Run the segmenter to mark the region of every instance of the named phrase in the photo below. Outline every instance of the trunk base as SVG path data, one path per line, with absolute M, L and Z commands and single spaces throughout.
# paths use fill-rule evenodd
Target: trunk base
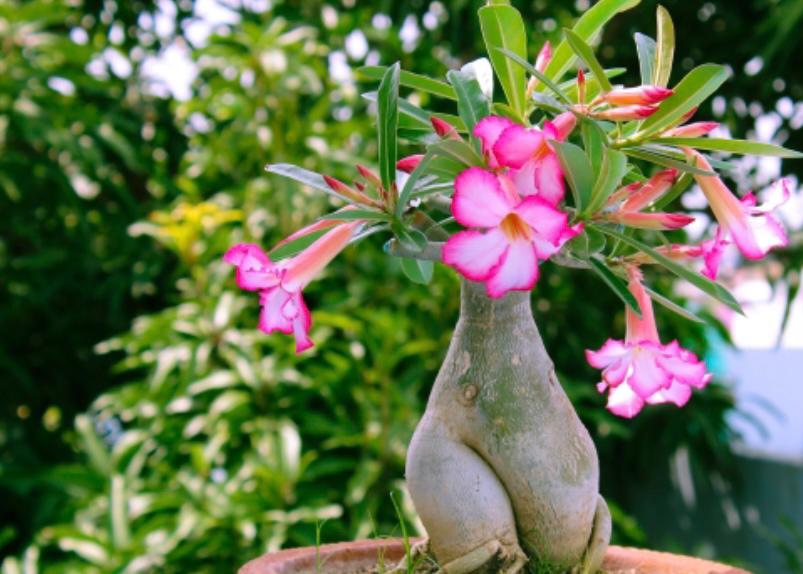
M 406 556 L 402 539 L 382 540 L 370 540 L 324 545 L 318 548 L 310 547 L 286 550 L 265 555 L 249 562 L 240 569 L 239 574 L 383 574 L 389 572 Z M 646 550 L 611 546 L 606 553 L 600 574 L 750 574 L 748 571 L 696 558 Z M 411 539 L 413 545 L 421 539 Z

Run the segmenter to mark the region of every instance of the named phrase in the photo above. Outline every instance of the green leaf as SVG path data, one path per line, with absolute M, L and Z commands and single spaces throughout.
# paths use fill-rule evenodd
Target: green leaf
M 594 173 L 598 173 L 600 169 L 607 140 L 607 135 L 597 122 L 589 118 L 583 118 L 580 125 L 580 129 L 584 147 L 591 163 L 592 169 Z
M 473 132 L 474 126 L 483 118 L 491 114 L 489 102 L 482 92 L 478 81 L 474 78 L 460 71 L 452 70 L 447 73 L 447 78 L 454 89 L 458 99 L 458 113 L 468 129 L 469 133 Z
M 524 118 L 526 110 L 525 94 L 526 90 L 526 79 L 524 71 L 521 67 L 515 65 L 503 54 L 499 50 L 504 49 L 519 56 L 526 61 L 527 57 L 527 46 L 525 25 L 520 14 L 514 7 L 507 5 L 486 5 L 478 10 L 482 33 L 488 55 L 509 104 L 516 112 L 520 118 Z
M 602 279 L 621 300 L 639 316 L 641 316 L 641 311 L 638 302 L 627 286 L 625 282 L 611 270 L 608 267 L 601 259 L 596 256 L 592 256 L 588 260 L 592 270 Z
M 693 322 L 704 324 L 706 323 L 704 320 L 673 301 L 645 286 L 645 289 L 652 299 L 664 307 L 684 318 Z
M 623 148 L 621 151 L 632 157 L 652 163 L 663 167 L 674 168 L 684 172 L 694 173 L 700 175 L 717 175 L 713 172 L 701 169 L 682 160 L 676 159 L 671 156 L 656 152 L 647 148 L 641 147 L 635 147 L 633 148 Z
M 674 93 L 662 102 L 658 110 L 643 122 L 638 135 L 642 138 L 668 129 L 679 123 L 685 114 L 698 106 L 719 88 L 729 77 L 730 73 L 725 66 L 710 64 L 704 64 L 690 71 L 674 88 Z
M 339 194 L 333 191 L 326 183 L 322 175 L 304 168 L 290 164 L 281 163 L 271 164 L 266 165 L 265 170 L 269 173 L 276 174 L 288 178 L 345 201 L 346 199 Z
M 658 4 L 657 11 L 657 40 L 655 52 L 654 71 L 653 85 L 664 87 L 667 86 L 671 75 L 675 46 L 675 32 L 673 23 L 669 12 L 662 6 Z
M 269 252 L 271 259 L 276 261 L 293 256 L 307 248 L 330 229 L 322 229 L 314 231 L 290 241 L 279 245 Z
M 441 179 L 451 181 L 462 171 L 467 168 L 463 162 L 456 160 L 449 156 L 439 155 L 435 155 L 429 163 L 428 169 L 429 173 L 435 175 Z
M 606 23 L 612 19 L 616 14 L 634 7 L 639 4 L 641 0 L 601 0 L 585 12 L 572 29 L 575 34 L 585 42 L 589 42 L 596 37 Z M 575 62 L 575 54 L 565 39 L 555 49 L 553 57 L 545 71 L 545 75 L 554 81 L 559 81 Z M 542 87 L 538 86 L 537 90 L 542 92 Z
M 681 265 L 645 244 L 629 236 L 609 228 L 592 224 L 588 225 L 644 253 L 678 277 L 684 279 L 700 290 L 743 315 L 741 306 L 729 291 L 717 283 Z
M 399 77 L 400 85 L 441 97 L 453 100 L 457 99 L 454 90 L 445 82 L 407 71 L 401 70 Z M 363 66 L 356 71 L 366 79 L 380 80 L 383 79 L 389 68 L 384 66 Z
M 603 92 L 608 92 L 612 90 L 612 86 L 605 74 L 603 68 L 596 57 L 591 47 L 579 36 L 571 30 L 565 28 L 564 33 L 566 40 L 572 49 L 599 81 Z
M 567 104 L 571 105 L 573 103 L 562 89 L 540 72 L 525 59 L 515 53 L 503 48 L 497 50 L 503 55 L 534 76 L 543 84 L 550 88 L 557 96 Z
M 594 184 L 593 171 L 588 158 L 582 148 L 570 143 L 553 141 L 552 144 L 559 158 L 563 171 L 572 191 L 576 210 L 582 211 L 584 205 L 588 204 Z
M 399 196 L 396 208 L 396 217 L 401 217 L 412 194 L 416 184 L 421 176 L 426 172 L 429 165 L 434 156 L 434 152 L 428 149 L 427 152 L 406 181 Z
M 436 112 L 430 112 L 419 107 L 402 98 L 398 100 L 399 111 L 402 115 L 415 120 L 420 127 L 432 132 L 433 130 L 430 119 L 433 116 L 440 118 L 453 126 L 460 132 L 467 132 L 464 122 L 458 116 L 451 114 Z M 377 102 L 377 92 L 368 92 L 361 95 L 368 101 Z
M 627 157 L 624 153 L 608 148 L 604 148 L 604 152 L 603 159 L 600 171 L 591 194 L 591 198 L 588 207 L 583 211 L 586 213 L 594 213 L 602 207 L 610 195 L 617 189 L 628 170 Z
M 636 33 L 634 37 L 637 49 L 640 71 L 641 81 L 642 85 L 653 85 L 656 47 L 656 41 L 650 37 L 641 33 Z
M 374 221 L 390 221 L 390 216 L 386 213 L 373 210 L 367 210 L 355 209 L 353 210 L 348 210 L 331 213 L 319 218 L 322 220 L 347 221 L 363 220 Z
M 442 157 L 450 158 L 470 167 L 473 166 L 479 166 L 483 164 L 483 160 L 472 146 L 465 141 L 459 140 L 447 139 L 431 145 L 429 148 L 433 153 Z
M 398 62 L 388 68 L 381 82 L 377 93 L 378 103 L 378 118 L 377 122 L 378 138 L 378 155 L 381 181 L 383 186 L 386 190 L 391 190 L 395 180 L 397 156 L 397 134 L 399 106 L 398 108 L 398 99 L 400 67 Z
M 657 138 L 653 143 L 677 146 L 686 146 L 702 150 L 727 152 L 727 153 L 790 158 L 796 159 L 803 157 L 803 153 L 776 145 L 762 142 L 735 139 L 697 138 L 670 138 Z
M 124 477 L 120 475 L 112 475 L 109 503 L 111 534 L 111 540 L 116 550 L 124 550 L 130 543 L 130 529 L 128 513 L 129 502 Z
M 426 285 L 430 283 L 433 275 L 434 265 L 432 261 L 407 258 L 401 258 L 400 262 L 402 270 L 409 279 L 413 282 Z

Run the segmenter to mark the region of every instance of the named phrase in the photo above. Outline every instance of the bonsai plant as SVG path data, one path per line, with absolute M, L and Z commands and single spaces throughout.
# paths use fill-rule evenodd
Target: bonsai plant
M 559 383 L 530 309 L 530 296 L 548 262 L 592 271 L 626 306 L 626 334 L 586 353 L 586 360 L 602 374 L 596 389 L 607 395 L 607 409 L 623 418 L 635 417 L 645 406 L 666 403 L 681 407 L 711 379 L 704 363 L 677 341 L 661 342 L 653 312 L 654 301 L 694 321 L 696 317 L 667 297 L 649 289 L 645 276 L 655 271 L 672 273 L 738 313 L 739 302 L 715 280 L 723 251 L 737 248 L 745 258 L 759 259 L 788 240 L 773 210 L 790 196 L 784 180 L 771 187 L 760 207 L 753 193 L 738 199 L 716 173 L 729 163 L 705 154 L 715 152 L 799 157 L 795 152 L 770 144 L 708 137 L 717 123 L 690 121 L 698 106 L 729 77 L 726 67 L 702 64 L 669 89 L 675 34 L 669 14 L 659 6 L 657 40 L 637 34 L 641 86 L 625 87 L 612 84 L 623 69 L 603 69 L 589 44 L 614 15 L 639 3 L 635 0 L 602 0 L 584 14 L 555 49 L 544 43 L 531 65 L 524 20 L 508 2 L 496 0 L 478 10 L 487 56 L 447 73 L 446 82 L 400 70 L 399 65 L 363 68 L 364 75 L 381 81 L 377 90 L 364 96 L 377 104 L 378 171 L 358 164 L 358 178 L 350 184 L 288 164 L 271 164 L 266 169 L 336 197 L 344 206 L 291 235 L 268 252 L 254 244 L 235 244 L 226 254 L 241 288 L 260 293 L 260 330 L 294 335 L 299 354 L 312 346 L 311 319 L 302 291 L 342 249 L 373 234 L 389 234 L 386 248 L 413 281 L 429 282 L 435 261 L 449 266 L 462 276 L 461 314 L 448 352 L 408 451 L 406 476 L 412 500 L 429 536 L 412 553 L 429 557 L 446 572 L 596 572 L 601 566 L 610 538 L 611 517 L 598 491 L 599 470 L 595 447 Z M 719 225 L 708 238 L 693 244 L 675 241 L 672 234 L 695 220 L 675 205 L 694 182 L 702 191 Z M 431 113 L 399 97 L 401 85 L 455 102 L 457 114 Z M 398 159 L 400 137 L 420 146 L 422 153 Z M 495 100 L 495 74 L 505 101 Z M 564 78 L 576 66 L 576 76 Z

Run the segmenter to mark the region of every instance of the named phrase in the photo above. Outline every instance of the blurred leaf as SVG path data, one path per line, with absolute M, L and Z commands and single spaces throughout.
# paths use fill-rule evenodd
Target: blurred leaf
M 642 85 L 654 85 L 655 56 L 656 54 L 656 41 L 650 37 L 641 33 L 636 33 L 634 37 L 636 44 L 640 68 L 641 81 Z
M 654 139 L 654 143 L 676 146 L 686 146 L 697 149 L 712 151 L 719 151 L 731 153 L 764 156 L 770 156 L 795 159 L 803 157 L 802 153 L 776 145 L 757 141 L 733 139 L 701 138 L 680 138 L 671 137 Z
M 400 70 L 399 80 L 400 85 L 448 99 L 457 100 L 456 94 L 453 88 L 447 83 L 418 74 L 403 70 Z M 366 78 L 376 80 L 382 80 L 387 72 L 388 67 L 380 66 L 363 66 L 357 70 L 359 74 Z
M 377 121 L 378 137 L 378 155 L 382 185 L 386 190 L 390 190 L 395 181 L 397 154 L 398 98 L 400 66 L 398 62 L 387 69 L 377 92 L 378 104 L 378 117 Z
M 655 59 L 653 81 L 653 85 L 664 87 L 668 85 L 672 70 L 675 46 L 675 32 L 673 23 L 670 15 L 666 9 L 662 6 L 658 4 L 657 11 L 657 41 L 655 49 Z

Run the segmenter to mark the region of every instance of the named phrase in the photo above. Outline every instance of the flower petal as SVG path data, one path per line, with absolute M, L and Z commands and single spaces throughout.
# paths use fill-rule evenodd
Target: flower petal
M 593 367 L 597 369 L 602 369 L 606 368 L 613 363 L 626 356 L 629 352 L 629 347 L 621 340 L 608 339 L 598 351 L 585 350 L 586 361 Z
M 640 412 L 644 405 L 644 400 L 640 397 L 626 384 L 622 384 L 610 390 L 606 408 L 615 415 L 625 418 L 632 418 Z
M 501 263 L 486 281 L 486 291 L 493 298 L 501 297 L 511 290 L 529 290 L 533 288 L 539 276 L 538 265 L 534 245 L 529 241 L 516 241 L 511 243 Z
M 262 306 L 258 327 L 262 331 L 269 334 L 275 332 L 279 332 L 289 334 L 293 332 L 293 318 L 286 315 L 286 305 L 293 300 L 293 294 L 278 286 L 261 293 L 260 302 Z
M 494 144 L 496 143 L 501 133 L 510 126 L 515 125 L 513 121 L 507 118 L 500 116 L 487 116 L 476 124 L 473 131 L 473 135 L 481 140 L 483 154 L 491 159 Z M 490 166 L 498 168 L 498 164 Z
M 556 154 L 550 153 L 539 162 L 535 175 L 535 185 L 537 189 L 538 195 L 553 205 L 556 205 L 562 201 L 565 195 L 565 186 L 563 172 L 558 158 Z
M 671 383 L 671 376 L 657 364 L 658 346 L 640 344 L 638 349 L 634 350 L 632 363 L 633 365 L 633 370 L 626 383 L 641 397 L 645 399 L 656 392 L 663 388 L 667 388 Z
M 479 167 L 472 167 L 460 173 L 455 180 L 455 190 L 451 210 L 456 220 L 464 226 L 486 228 L 497 226 L 513 207 L 495 175 Z
M 259 245 L 248 243 L 241 243 L 233 246 L 227 250 L 223 257 L 223 261 L 236 267 L 245 266 L 256 269 L 263 267 L 268 267 L 273 265 L 268 256 Z
M 443 262 L 453 267 L 468 279 L 476 281 L 484 281 L 497 269 L 508 248 L 508 244 L 501 230 L 494 228 L 485 233 L 474 231 L 462 231 L 450 237 L 443 248 L 442 254 Z
M 516 206 L 514 211 L 543 238 L 553 244 L 557 244 L 568 227 L 568 214 L 557 209 L 550 203 L 539 196 L 528 196 Z
M 518 124 L 514 124 L 503 131 L 500 135 L 493 148 L 493 152 L 500 165 L 516 169 L 521 168 L 527 161 L 531 160 L 542 147 L 546 145 L 545 139 L 542 133 L 535 129 L 528 129 Z
M 669 388 L 659 391 L 646 399 L 647 403 L 654 404 L 672 403 L 679 407 L 685 406 L 692 394 L 692 390 L 689 386 L 677 381 L 673 381 Z

